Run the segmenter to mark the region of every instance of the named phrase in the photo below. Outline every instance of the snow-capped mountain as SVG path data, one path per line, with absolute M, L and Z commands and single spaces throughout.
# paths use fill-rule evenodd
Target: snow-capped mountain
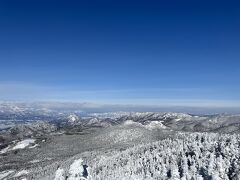
M 70 114 L 67 118 L 68 122 L 72 124 L 73 124 L 79 121 L 79 117 L 75 114 Z

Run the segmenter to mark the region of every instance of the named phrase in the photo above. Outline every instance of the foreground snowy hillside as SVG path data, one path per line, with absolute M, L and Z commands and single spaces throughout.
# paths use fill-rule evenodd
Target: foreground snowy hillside
M 78 155 L 79 159 L 71 160 L 72 164 L 68 166 L 62 162 L 54 174 L 56 180 L 60 172 L 63 179 L 69 174 L 74 174 L 70 172 L 74 171 L 76 179 L 103 180 L 110 180 L 114 179 L 125 180 L 152 180 L 156 179 L 163 180 L 203 180 L 207 179 L 218 180 L 239 180 L 240 176 L 240 135 L 222 135 L 211 133 L 179 133 L 175 139 L 168 139 L 148 144 L 137 145 L 122 152 L 116 151 L 106 154 L 99 155 L 95 158 L 96 154 L 94 153 L 85 158 L 85 164 L 80 157 L 82 155 Z M 76 167 L 74 165 L 78 162 L 81 163 Z M 76 168 L 72 170 L 73 166 Z
M 173 179 L 177 180 L 179 179 L 183 180 L 192 179 L 200 180 L 207 179 L 217 180 L 240 179 L 240 135 L 228 135 L 192 133 L 187 134 L 183 133 L 177 136 L 176 139 L 169 139 L 145 145 L 136 146 L 121 153 L 116 152 L 111 156 L 102 156 L 98 162 L 92 164 L 91 173 L 91 179 L 145 179 Z

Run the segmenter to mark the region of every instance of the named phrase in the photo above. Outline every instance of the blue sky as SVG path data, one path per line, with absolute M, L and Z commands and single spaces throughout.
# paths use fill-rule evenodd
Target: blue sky
M 0 100 L 39 100 L 84 101 L 105 103 L 156 104 L 219 106 L 240 106 L 240 5 L 238 1 L 149 1 L 91 1 L 87 0 L 73 1 L 32 1 L 2 0 L 0 4 Z

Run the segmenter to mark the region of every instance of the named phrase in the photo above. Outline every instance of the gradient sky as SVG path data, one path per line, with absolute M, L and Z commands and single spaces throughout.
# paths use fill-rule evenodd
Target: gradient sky
M 240 106 L 240 1 L 204 0 L 178 1 L 180 0 L 136 1 L 103 1 L 81 0 L 75 1 L 69 0 L 47 1 L 1 0 L 0 5 L 0 100 L 50 100 L 83 101 L 111 103 L 152 104 L 197 105 L 198 103 L 205 106 Z

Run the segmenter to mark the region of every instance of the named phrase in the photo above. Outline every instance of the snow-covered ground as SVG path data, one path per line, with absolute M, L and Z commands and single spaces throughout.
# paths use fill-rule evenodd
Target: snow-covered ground
M 132 125 L 139 126 L 145 128 L 149 130 L 160 129 L 164 129 L 168 128 L 168 127 L 161 123 L 164 121 L 151 121 L 147 123 L 149 124 L 144 125 L 140 123 L 132 121 L 133 120 L 128 120 L 124 122 L 124 125 L 129 126 L 127 125 Z
M 23 175 L 25 175 L 29 173 L 27 170 L 22 170 L 18 172 L 12 177 L 19 177 Z
M 10 146 L 9 146 L 5 148 L 0 151 L 0 154 L 3 154 L 9 151 L 10 150 Z
M 73 123 L 79 120 L 79 117 L 75 114 L 70 114 L 68 117 L 68 121 L 69 123 Z
M 84 174 L 83 161 L 80 157 L 80 159 L 73 160 L 75 161 L 71 164 L 67 174 L 68 174 L 68 180 L 85 180 L 88 178 L 84 177 Z M 66 178 L 66 173 L 64 169 L 62 168 L 58 168 L 55 174 L 55 176 L 54 180 L 65 180 Z
M 149 124 L 145 125 L 146 128 L 150 130 L 159 129 L 165 129 L 168 127 L 164 125 L 163 126 L 162 121 L 151 121 Z
M 128 120 L 124 122 L 124 125 L 131 125 L 142 126 L 142 124 L 137 122 L 135 122 L 132 120 Z
M 55 176 L 54 180 L 65 180 L 66 178 L 65 177 L 65 173 L 64 169 L 60 168 L 58 168 L 55 174 Z
M 0 172 L 0 180 L 3 180 L 8 176 L 14 172 L 13 170 L 6 170 L 8 171 L 4 171 Z
M 131 179 L 150 179 L 151 173 L 158 178 L 162 175 L 163 170 L 166 174 L 163 176 L 171 176 L 164 171 L 171 169 L 171 173 L 182 168 L 178 163 L 189 159 L 191 166 L 185 170 L 191 168 L 192 174 L 196 174 L 194 168 L 199 168 L 202 163 L 205 170 L 208 174 L 208 159 L 210 153 L 216 150 L 216 162 L 220 162 L 217 156 L 220 152 L 229 157 L 225 170 L 228 174 L 229 168 L 235 168 L 235 164 L 231 165 L 232 159 L 240 160 L 238 151 L 234 150 L 240 146 L 236 146 L 239 141 L 239 137 L 230 136 L 225 139 L 218 139 L 218 135 L 213 135 L 201 134 L 193 138 L 192 134 L 178 133 L 182 136 L 176 140 L 178 131 L 205 131 L 230 132 L 239 133 L 240 116 L 228 116 L 224 115 L 214 116 L 199 116 L 177 113 L 162 113 L 140 112 L 138 113 L 112 113 L 101 114 L 85 119 L 79 116 L 79 122 L 73 114 L 69 118 L 70 122 L 76 122 L 65 128 L 66 118 L 69 116 L 64 116 L 64 122 L 59 131 L 51 131 L 51 124 L 41 123 L 25 123 L 24 126 L 18 125 L 15 132 L 19 130 L 25 135 L 28 129 L 33 129 L 33 135 L 21 136 L 20 138 L 9 139 L 6 144 L 3 140 L 1 146 L 6 148 L 0 150 L 0 153 L 7 153 L 1 156 L 4 160 L 0 162 L 3 172 L 0 172 L 0 176 L 4 179 L 25 177 L 29 179 L 39 180 L 42 175 L 45 179 L 58 180 L 65 180 L 67 175 L 68 180 L 85 179 L 109 179 L 118 179 L 125 178 L 127 172 Z M 175 158 L 177 163 L 172 164 L 160 165 L 162 160 L 167 163 Z M 86 176 L 86 164 L 91 168 L 87 170 L 93 178 Z M 146 144 L 162 140 L 169 137 L 170 139 L 153 144 Z M 240 166 L 238 162 L 237 168 L 234 173 L 240 172 Z M 105 160 L 101 158 L 102 155 L 110 158 Z M 41 132 L 41 136 L 36 136 L 35 132 Z M 143 143 L 144 144 L 136 148 L 132 147 Z M 196 163 L 200 162 L 200 165 L 194 166 L 193 162 Z M 144 174 L 147 168 L 154 168 L 148 171 Z M 104 123 L 109 124 L 109 126 L 103 126 Z M 71 136 L 65 132 L 72 132 Z M 209 149 L 204 148 L 210 144 Z M 114 118 L 104 119 L 109 116 Z M 66 162 L 61 162 L 70 157 Z M 21 150 L 8 153 L 13 150 Z M 87 154 L 82 155 L 83 150 Z M 28 137 L 33 137 L 30 139 L 24 139 Z M 224 127 L 224 130 L 217 130 Z M 188 141 L 189 146 L 184 142 Z M 116 117 L 121 117 L 118 119 L 113 119 Z M 201 160 L 204 155 L 205 160 Z M 181 140 L 184 135 L 184 141 Z
M 33 149 L 34 148 L 39 147 L 39 144 L 34 144 L 34 145 L 29 147 L 29 149 Z
M 83 160 L 81 159 L 77 159 L 79 160 L 75 160 L 71 165 L 69 170 L 69 174 L 70 174 L 68 179 L 71 180 L 79 180 L 81 176 L 82 178 L 83 176 L 84 169 L 83 166 Z
M 10 145 L 0 151 L 0 154 L 8 153 L 7 152 L 12 150 L 23 149 L 29 146 L 29 145 L 33 145 L 33 146 L 28 147 L 30 148 L 34 148 L 40 145 L 36 144 L 35 145 L 34 144 L 36 140 L 34 139 L 26 139 L 24 140 L 23 140 L 19 142 L 13 146 Z
M 19 149 L 23 149 L 30 145 L 31 143 L 32 145 L 35 141 L 35 139 L 27 139 L 23 140 L 17 143 L 12 149 L 13 150 Z

